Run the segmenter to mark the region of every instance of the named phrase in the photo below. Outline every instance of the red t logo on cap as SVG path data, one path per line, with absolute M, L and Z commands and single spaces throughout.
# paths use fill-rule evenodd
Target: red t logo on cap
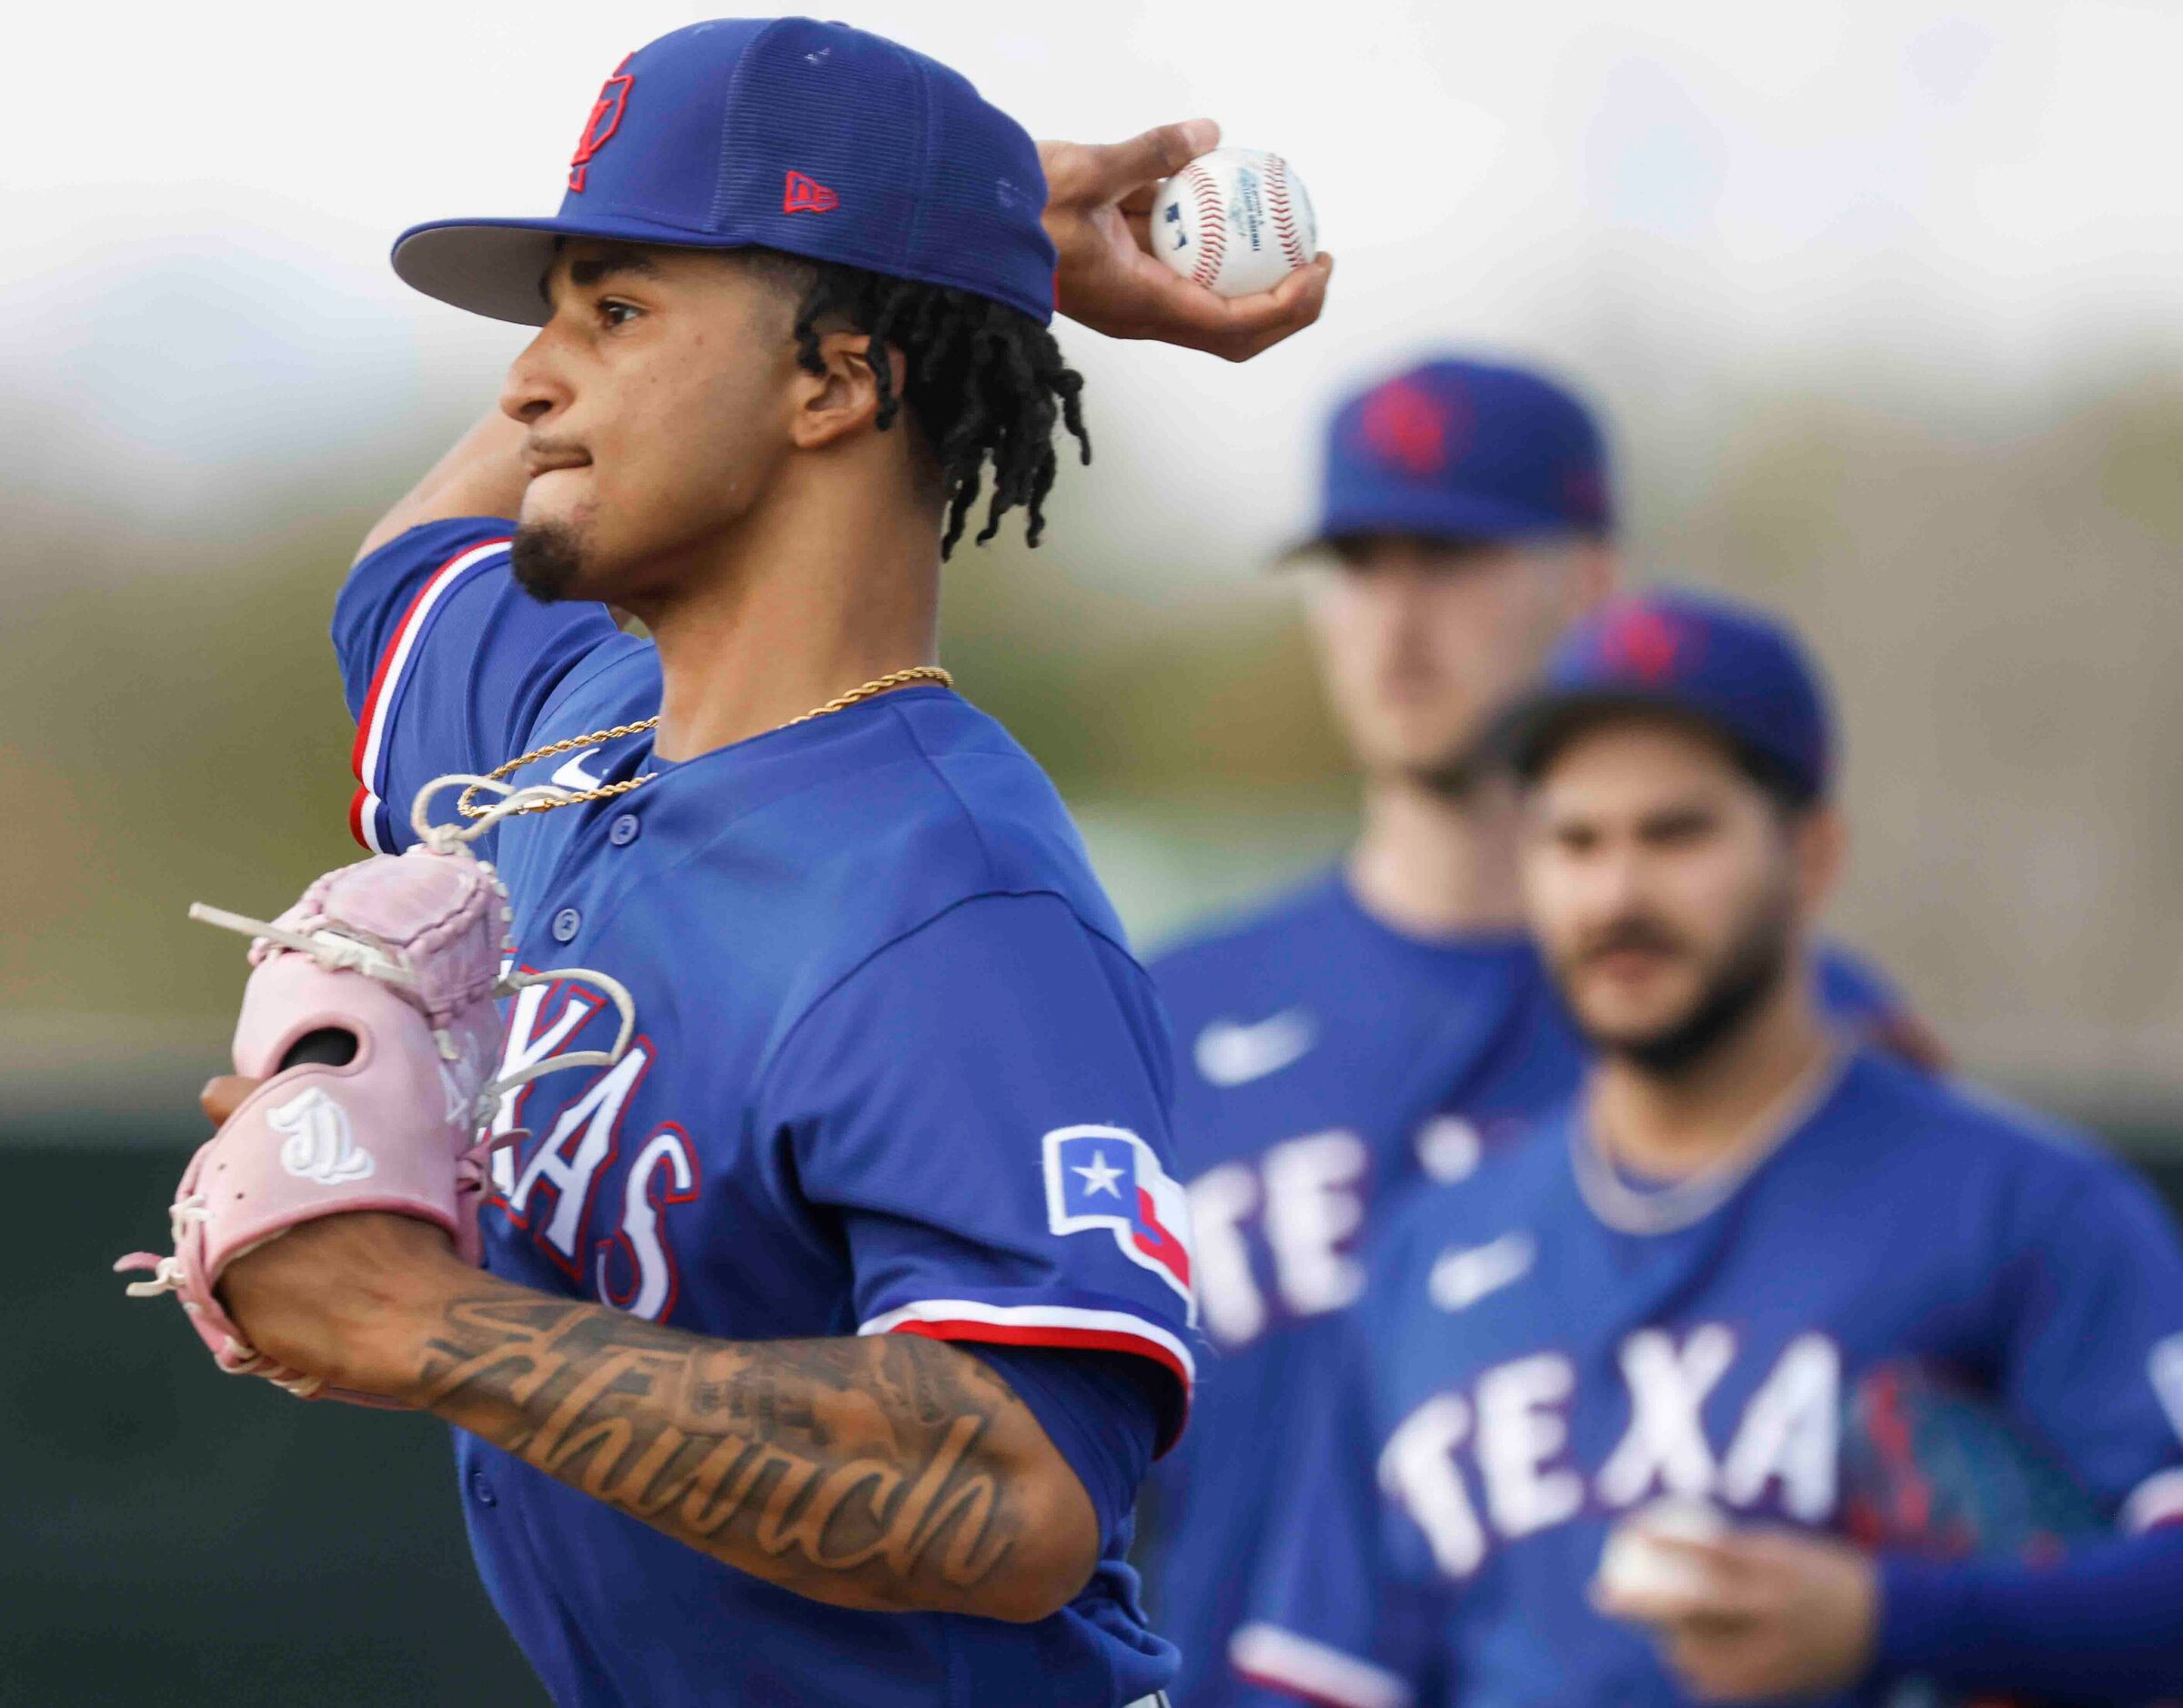
M 1459 423 L 1453 402 L 1408 379 L 1397 379 L 1382 386 L 1365 400 L 1359 425 L 1365 443 L 1380 458 L 1414 477 L 1426 477 L 1444 471 L 1453 457 Z
M 570 164 L 568 188 L 579 194 L 585 189 L 589 163 L 618 129 L 625 111 L 634 75 L 624 75 L 621 69 L 632 55 L 626 55 L 615 75 L 607 79 L 589 116 Z
M 1647 683 L 1659 683 L 1674 672 L 1682 650 L 1682 638 L 1677 623 L 1656 610 L 1643 605 L 1631 605 L 1615 617 L 1602 639 L 1601 651 L 1605 661 L 1615 668 Z
M 784 213 L 811 212 L 821 213 L 834 209 L 839 206 L 839 197 L 834 192 L 799 171 L 789 170 L 786 175 L 783 206 Z

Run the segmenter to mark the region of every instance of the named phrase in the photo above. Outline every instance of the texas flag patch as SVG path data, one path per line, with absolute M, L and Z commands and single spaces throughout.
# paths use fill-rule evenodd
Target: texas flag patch
M 1060 1236 L 1105 1228 L 1126 1259 L 1159 1276 L 1187 1301 L 1191 1324 L 1196 1324 L 1196 1307 L 1192 1283 L 1192 1242 L 1187 1199 L 1182 1186 L 1168 1175 L 1152 1148 L 1135 1133 L 1108 1125 L 1078 1125 L 1049 1131 L 1043 1140 L 1049 1221 L 1051 1231 Z

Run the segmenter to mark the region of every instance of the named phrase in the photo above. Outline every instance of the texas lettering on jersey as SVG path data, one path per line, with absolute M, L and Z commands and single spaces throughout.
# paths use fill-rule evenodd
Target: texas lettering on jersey
M 1276 1142 L 1258 1157 L 1220 1164 L 1191 1181 L 1188 1191 L 1192 1221 L 1199 1238 L 1201 1304 L 1208 1333 L 1226 1348 L 1246 1346 L 1266 1331 L 1276 1311 L 1296 1318 L 1323 1314 L 1351 1304 L 1362 1290 L 1364 1273 L 1349 1249 L 1363 1225 L 1373 1160 L 1363 1138 L 1353 1130 L 1335 1129 Z M 1264 1281 L 1253 1261 L 1252 1231 L 1263 1241 Z
M 640 1031 L 617 1066 L 601 1071 L 558 1111 L 547 1131 L 521 1137 L 521 1109 L 534 1085 L 525 1085 L 505 1096 L 491 1125 L 494 1137 L 508 1140 L 492 1154 L 492 1200 L 558 1269 L 601 1300 L 649 1321 L 665 1320 L 678 1291 L 678 1270 L 671 1245 L 671 1208 L 696 1201 L 701 1178 L 696 1150 L 681 1124 L 663 1120 L 634 1144 L 629 1167 L 602 1227 L 594 1225 L 600 1177 L 624 1150 L 624 1120 L 632 1095 L 656 1060 L 657 1044 Z M 501 1071 L 505 1075 L 566 1050 L 588 1047 L 578 1040 L 605 1003 L 573 983 L 527 988 L 513 1000 Z
M 1834 1514 L 1840 1421 L 1841 1349 L 1825 1333 L 1803 1333 L 1780 1350 L 1736 1412 L 1723 1445 L 1708 1436 L 1703 1409 L 1736 1359 L 1736 1332 L 1724 1322 L 1705 1322 L 1683 1331 L 1647 1328 L 1631 1332 L 1615 1348 L 1622 1392 L 1605 1402 L 1606 1411 L 1626 1404 L 1629 1422 L 1595 1472 L 1588 1474 L 1567 1458 L 1570 1412 L 1578 1402 L 1578 1364 L 1564 1352 L 1540 1351 L 1488 1367 L 1464 1387 L 1437 1392 L 1421 1402 L 1394 1428 L 1377 1461 L 1378 1482 L 1423 1531 L 1442 1573 L 1458 1581 L 1476 1573 L 1494 1543 L 1533 1535 L 1591 1512 L 1617 1512 L 1665 1495 L 1711 1501 L 1726 1508 L 1820 1524 Z
M 1161 1619 L 1185 1652 L 1177 1696 L 1199 1708 L 1224 1708 L 1237 1698 L 1222 1658 L 1242 1607 L 1237 1584 L 1282 1525 L 1265 1502 L 1263 1462 L 1299 1423 L 1299 1392 L 1323 1382 L 1330 1335 L 1365 1291 L 1365 1253 L 1376 1229 L 1405 1190 L 1463 1182 L 1510 1150 L 1578 1083 L 1584 1055 L 1535 949 L 1516 933 L 1491 932 L 1436 941 L 1405 938 L 1363 910 L 1340 870 L 1329 870 L 1257 913 L 1177 948 L 1154 965 L 1179 1040 L 1174 1139 L 1199 1241 L 1198 1280 L 1203 1325 L 1220 1358 L 1190 1439 L 1158 1474 L 1162 1529 L 1147 1552 Z M 1474 1303 L 1514 1291 L 1540 1253 L 1490 1229 L 1438 1270 L 1440 1298 Z M 1885 982 L 1831 949 L 1818 969 L 1823 1005 L 1845 1030 L 1866 1030 L 1895 1009 Z
M 1479 1700 L 1666 1704 L 1685 1700 L 1644 1633 L 1602 1617 L 1585 1595 L 1614 1525 L 1659 1499 L 1706 1502 L 1735 1522 L 1851 1529 L 1874 1396 L 1892 1371 L 1916 1371 L 2030 1447 L 2098 1527 L 2134 1531 L 2183 1515 L 2183 1242 L 2144 1186 L 2086 1142 L 1991 1100 L 1865 1050 L 1847 1058 L 1832 1090 L 1726 1202 L 1680 1226 L 1630 1226 L 1596 1206 L 1584 1186 L 1582 1101 L 1567 1100 L 1519 1144 L 1493 1149 L 1460 1185 L 1414 1188 L 1384 1214 L 1359 1303 L 1331 1324 L 1274 1481 L 1292 1495 L 1225 1651 L 1253 1708 L 1273 1688 L 1355 1708 L 1435 1700 L 1450 1678 Z M 1883 1679 L 1827 1702 L 1869 1708 L 1886 1698 Z
M 1199 1251 L 1199 1302 L 1209 1336 L 1224 1351 L 1242 1350 L 1281 1323 L 1329 1315 L 1354 1302 L 1365 1281 L 1358 1251 L 1385 1161 L 1358 1130 L 1335 1127 L 1274 1141 L 1259 1153 L 1215 1165 L 1189 1182 L 1186 1194 Z M 1442 1111 L 1418 1124 L 1400 1169 L 1445 1185 L 1468 1177 L 1491 1144 L 1510 1138 L 1517 1123 Z

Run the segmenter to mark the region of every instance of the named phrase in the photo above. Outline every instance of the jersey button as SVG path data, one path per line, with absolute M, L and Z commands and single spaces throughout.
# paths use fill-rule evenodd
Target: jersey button
M 554 915 L 551 923 L 551 934 L 557 941 L 565 944 L 572 940 L 578 933 L 581 924 L 581 916 L 578 909 L 571 907 L 562 909 Z
M 626 847 L 637 839 L 640 831 L 639 819 L 632 813 L 623 813 L 612 821 L 609 833 L 609 843 L 618 848 Z
M 488 1507 L 497 1505 L 497 1495 L 482 1472 L 473 1472 L 470 1481 L 470 1490 L 475 1499 L 479 1504 Z

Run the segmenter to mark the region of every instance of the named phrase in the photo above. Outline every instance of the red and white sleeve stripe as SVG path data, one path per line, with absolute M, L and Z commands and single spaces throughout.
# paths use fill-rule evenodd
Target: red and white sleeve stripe
M 482 564 L 506 553 L 510 539 L 504 538 L 466 548 L 427 578 L 400 619 L 374 674 L 359 714 L 352 755 L 352 770 L 359 784 L 350 808 L 350 829 L 358 842 L 375 853 L 394 851 L 384 845 L 377 823 L 388 719 L 407 661 L 435 608 L 462 578 Z
M 1183 1340 L 1155 1323 L 1127 1312 L 1058 1305 L 1033 1304 L 1001 1306 L 974 1301 L 941 1299 L 915 1301 L 877 1316 L 860 1324 L 859 1334 L 910 1333 L 931 1338 L 1014 1345 L 1072 1347 L 1126 1351 L 1151 1358 L 1173 1372 L 1188 1392 L 1194 1381 L 1194 1361 Z
M 1241 1626 L 1230 1639 L 1229 1657 L 1232 1667 L 1244 1681 L 1323 1708 L 1410 1708 L 1414 1694 L 1409 1683 L 1397 1674 L 1343 1652 L 1270 1623 L 1255 1623 Z

